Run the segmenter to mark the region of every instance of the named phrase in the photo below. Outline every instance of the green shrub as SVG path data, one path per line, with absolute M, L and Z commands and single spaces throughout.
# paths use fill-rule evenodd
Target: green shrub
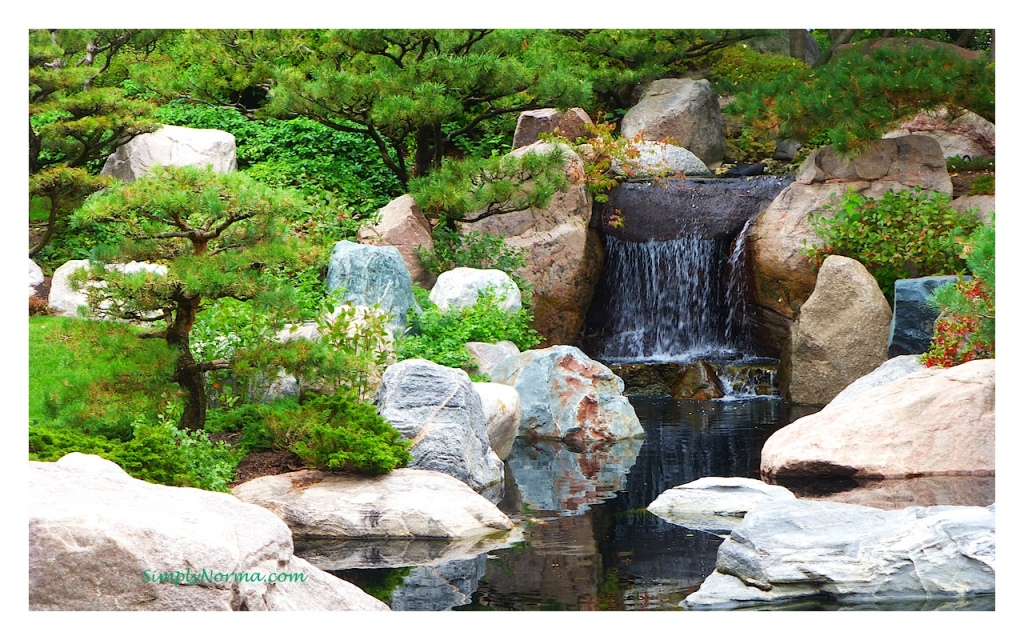
M 239 444 L 247 450 L 294 451 L 308 466 L 329 471 L 350 472 L 379 476 L 409 463 L 409 443 L 378 413 L 373 405 L 361 400 L 353 389 L 337 389 L 333 395 L 313 395 L 301 402 L 293 398 L 286 398 L 263 405 L 251 405 L 221 412 L 218 422 L 239 427 L 243 434 Z
M 789 56 L 767 53 L 761 53 L 741 45 L 734 45 L 709 55 L 712 64 L 706 76 L 720 95 L 729 95 L 773 81 L 782 74 L 788 72 L 807 73 L 810 69 L 805 63 Z
M 971 281 L 962 280 L 942 286 L 933 293 L 932 302 L 940 311 L 931 346 L 921 359 L 928 366 L 951 367 L 974 359 L 995 357 L 995 225 L 993 216 L 992 224 L 979 227 L 964 243 L 967 264 L 974 277 Z
M 981 175 L 976 178 L 966 194 L 971 195 L 995 195 L 995 175 Z
M 417 295 L 423 312 L 414 315 L 411 324 L 411 333 L 399 342 L 397 352 L 399 359 L 423 358 L 448 367 L 472 369 L 475 365 L 474 360 L 465 346 L 466 342 L 475 341 L 492 343 L 504 340 L 512 340 L 522 351 L 539 344 L 541 337 L 531 327 L 533 316 L 527 307 L 511 314 L 499 306 L 504 295 L 490 288 L 482 292 L 474 304 L 467 308 L 442 311 L 427 298 L 424 292 Z
M 951 206 L 949 195 L 916 189 L 886 192 L 879 200 L 850 191 L 827 207 L 833 213 L 809 216 L 809 222 L 822 241 L 820 246 L 805 246 L 803 251 L 818 268 L 829 254 L 841 255 L 858 260 L 874 276 L 887 299 L 892 303 L 895 280 L 963 271 L 964 264 L 956 238 L 965 236 L 979 225 L 971 214 L 959 212 Z
M 159 484 L 192 487 L 214 491 L 227 491 L 242 453 L 223 443 L 213 444 L 206 433 L 187 433 L 176 428 L 173 420 L 160 418 L 156 422 L 138 418 L 132 421 L 133 437 L 126 441 L 111 440 L 100 436 L 92 436 L 73 429 L 33 425 L 29 430 L 30 460 L 53 461 L 73 451 L 101 456 L 118 464 L 132 477 Z
M 978 157 L 970 158 L 962 156 L 954 156 L 946 159 L 947 170 L 951 172 L 964 171 L 989 171 L 995 169 L 995 157 Z

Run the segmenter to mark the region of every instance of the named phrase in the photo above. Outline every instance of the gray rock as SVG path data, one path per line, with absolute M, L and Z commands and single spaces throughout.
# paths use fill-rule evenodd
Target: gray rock
M 396 247 L 363 245 L 343 240 L 336 244 L 330 256 L 326 283 L 328 292 L 343 290 L 343 299 L 360 306 L 371 307 L 378 305 L 382 312 L 394 314 L 393 324 L 402 327 L 407 325 L 408 313 L 415 305 L 412 289 L 412 279 L 400 253 Z
M 855 505 L 801 500 L 782 500 L 765 503 L 752 509 L 719 548 L 716 569 L 702 585 L 681 604 L 698 609 L 723 609 L 782 602 L 813 596 L 824 596 L 846 603 L 894 600 L 954 599 L 995 594 L 995 507 L 913 507 L 893 512 Z
M 519 395 L 515 388 L 507 385 L 483 382 L 474 382 L 473 386 L 480 396 L 484 415 L 487 423 L 488 435 L 491 448 L 501 460 L 505 460 L 511 451 L 512 445 L 518 433 L 521 416 L 521 411 Z
M 100 175 L 111 175 L 124 182 L 130 182 L 149 174 L 153 166 L 210 166 L 215 172 L 224 173 L 235 171 L 237 167 L 235 138 L 231 133 L 210 129 L 196 129 L 166 125 L 156 131 L 138 136 L 115 151 L 106 161 Z
M 791 330 L 790 341 L 780 364 L 781 388 L 785 398 L 793 403 L 825 405 L 850 383 L 872 371 L 887 359 L 886 347 L 891 310 L 874 277 L 857 261 L 843 256 L 829 255 L 819 272 L 813 293 L 802 306 L 798 317 Z
M 152 484 L 129 477 L 119 466 L 96 456 L 72 453 L 55 462 L 29 462 L 29 607 L 33 610 L 384 610 L 388 607 L 352 585 L 315 568 L 293 555 L 292 535 L 285 523 L 268 511 L 227 494 Z M 303 581 L 288 581 L 211 579 L 216 573 L 262 573 L 263 578 L 282 573 L 304 574 Z M 158 581 L 160 573 L 168 574 L 168 580 Z
M 889 330 L 888 353 L 890 357 L 911 354 L 921 354 L 928 350 L 934 333 L 934 324 L 940 311 L 929 303 L 929 298 L 935 289 L 947 283 L 957 281 L 957 276 L 931 276 L 919 278 L 895 280 L 893 314 Z
M 490 287 L 501 297 L 500 307 L 511 314 L 522 310 L 521 294 L 518 287 L 508 274 L 498 269 L 479 269 L 459 267 L 439 275 L 428 297 L 442 311 L 456 310 L 469 307 L 476 303 L 480 294 Z
M 393 611 L 448 611 L 456 607 L 471 603 L 472 594 L 476 592 L 480 581 L 486 572 L 487 554 L 482 554 L 475 558 L 449 561 L 439 565 L 414 568 L 398 587 L 391 594 L 390 601 Z
M 570 445 L 563 442 L 547 440 L 530 441 L 518 438 L 508 459 L 509 468 L 521 494 L 521 500 L 535 510 L 556 512 L 562 515 L 580 515 L 592 505 L 608 500 L 624 488 L 629 471 L 634 465 L 643 443 L 640 439 L 627 439 L 610 442 L 594 442 Z
M 633 179 L 649 179 L 680 174 L 684 176 L 708 176 L 714 174 L 695 154 L 682 147 L 664 143 L 644 141 L 638 144 L 639 156 L 631 159 L 625 164 L 613 158 L 611 170 L 617 175 Z
M 722 160 L 725 146 L 725 128 L 718 101 L 707 80 L 677 79 L 670 78 L 653 81 L 643 93 L 640 101 L 627 112 L 621 121 L 621 131 L 623 136 L 630 138 L 643 131 L 647 140 L 659 140 L 669 137 L 674 138 L 675 144 L 687 149 L 695 155 L 706 165 L 710 166 Z
M 773 155 L 773 159 L 788 162 L 792 161 L 803 147 L 801 143 L 795 140 L 782 139 L 776 141 L 776 149 Z
M 796 500 L 794 494 L 785 487 L 767 484 L 758 480 L 736 477 L 723 478 L 706 477 L 667 490 L 658 496 L 646 509 L 668 522 L 689 528 L 717 533 L 727 533 L 737 526 L 748 511 L 769 500 Z
M 972 211 L 977 219 L 984 224 L 990 224 L 995 210 L 995 195 L 965 195 L 957 198 L 951 202 L 951 206 L 955 209 L 962 212 Z
M 530 435 L 535 437 L 581 441 L 643 437 L 644 433 L 633 408 L 622 394 L 624 383 L 604 365 L 591 359 L 576 347 L 560 345 L 539 350 L 529 350 L 503 361 L 492 373 L 492 381 L 513 386 L 519 392 L 522 409 L 522 416 L 519 435 Z
M 42 269 L 32 260 L 30 259 L 29 270 L 28 297 L 37 296 L 37 287 L 43 283 L 45 279 Z
M 505 340 L 497 343 L 467 342 L 466 347 L 477 363 L 476 371 L 482 374 L 490 375 L 497 366 L 506 358 L 517 355 L 521 352 L 513 342 Z
M 975 113 L 963 109 L 954 116 L 948 109 L 941 108 L 931 112 L 923 110 L 911 118 L 900 123 L 897 128 L 883 135 L 883 139 L 911 134 L 931 137 L 939 143 L 946 158 L 968 156 L 972 158 L 995 156 L 995 125 Z
M 892 358 L 886 361 L 870 373 L 857 379 L 837 395 L 830 404 L 835 405 L 855 398 L 861 394 L 880 387 L 888 383 L 926 368 L 918 359 L 917 355 L 905 355 Z
M 240 500 L 261 506 L 280 516 L 288 525 L 296 537 L 387 539 L 431 538 L 442 539 L 470 538 L 511 531 L 512 522 L 490 502 L 470 489 L 466 484 L 440 472 L 415 469 L 397 469 L 388 474 L 374 477 L 329 474 L 317 471 L 299 471 L 281 475 L 260 477 L 235 487 L 232 492 Z
M 451 475 L 498 502 L 505 467 L 491 448 L 480 396 L 464 371 L 448 368 L 423 359 L 412 359 L 393 364 L 386 370 L 374 401 L 380 414 L 413 443 L 411 468 L 438 471 Z

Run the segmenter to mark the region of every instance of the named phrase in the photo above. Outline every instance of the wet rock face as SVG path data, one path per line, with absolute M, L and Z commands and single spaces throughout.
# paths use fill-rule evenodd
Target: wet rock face
M 825 596 L 843 602 L 876 602 L 899 599 L 958 598 L 995 594 L 995 507 L 913 507 L 891 512 L 856 505 L 800 500 L 778 500 L 755 506 L 719 548 L 716 568 L 699 589 L 680 604 L 696 609 L 726 609 L 762 604 L 781 603 L 801 598 Z
M 707 239 L 733 238 L 747 222 L 763 211 L 784 188 L 792 182 L 792 177 L 761 176 L 753 178 L 665 178 L 653 183 L 625 183 L 610 192 L 607 205 L 596 205 L 603 210 L 617 210 L 624 221 L 622 228 L 604 228 L 605 233 L 627 241 L 670 240 L 694 235 Z
M 699 360 L 686 366 L 672 388 L 672 397 L 678 399 L 706 400 L 724 397 L 725 393 L 722 382 L 712 366 L 703 360 Z

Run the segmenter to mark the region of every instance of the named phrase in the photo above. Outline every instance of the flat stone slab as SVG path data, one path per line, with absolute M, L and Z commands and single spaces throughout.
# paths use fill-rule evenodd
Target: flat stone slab
M 648 506 L 648 510 L 666 521 L 688 528 L 717 533 L 728 533 L 739 524 L 748 511 L 765 502 L 775 500 L 796 500 L 794 494 L 784 487 L 772 485 L 754 479 L 735 477 L 707 477 L 669 489 L 661 494 Z
M 297 537 L 394 538 L 427 538 L 448 539 L 469 538 L 512 530 L 513 522 L 488 500 L 457 479 L 440 472 L 405 468 L 377 477 L 344 476 L 309 470 L 258 478 L 234 487 L 233 494 L 243 501 L 265 507 L 282 518 Z

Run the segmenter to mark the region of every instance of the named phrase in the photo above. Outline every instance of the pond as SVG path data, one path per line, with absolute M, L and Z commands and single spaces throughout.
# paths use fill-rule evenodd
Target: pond
M 761 445 L 773 432 L 816 408 L 789 405 L 775 397 L 756 397 L 723 401 L 696 401 L 635 397 L 630 399 L 647 434 L 644 439 L 573 449 L 560 442 L 518 440 L 506 463 L 506 495 L 499 507 L 524 526 L 523 540 L 505 548 L 484 550 L 473 556 L 409 567 L 345 569 L 322 560 L 330 554 L 315 545 L 298 545 L 295 553 L 382 598 L 395 610 L 672 610 L 713 571 L 720 536 L 667 523 L 644 509 L 664 490 L 706 476 L 758 477 Z M 363 560 L 349 566 L 368 566 Z

